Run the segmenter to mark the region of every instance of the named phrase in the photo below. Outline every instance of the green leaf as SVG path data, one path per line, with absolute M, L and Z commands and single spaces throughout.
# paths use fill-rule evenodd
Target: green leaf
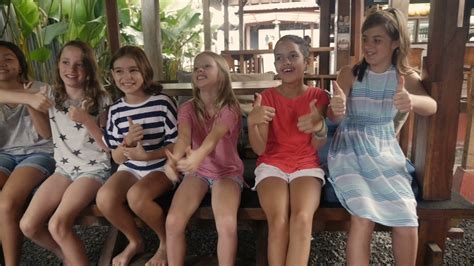
M 40 47 L 30 52 L 30 57 L 31 59 L 36 61 L 43 62 L 47 61 L 50 58 L 51 54 L 51 50 L 45 47 Z
M 36 3 L 32 0 L 16 0 L 12 1 L 17 17 L 19 20 L 20 27 L 23 35 L 26 39 L 31 34 L 33 30 L 39 23 L 39 18 L 40 14 L 39 12 L 39 8 Z
M 52 24 L 51 24 L 47 26 L 42 29 L 42 36 L 44 36 L 44 44 L 47 45 L 51 43 L 56 37 L 61 35 L 67 32 L 69 24 L 69 23 L 68 23 L 64 21 Z

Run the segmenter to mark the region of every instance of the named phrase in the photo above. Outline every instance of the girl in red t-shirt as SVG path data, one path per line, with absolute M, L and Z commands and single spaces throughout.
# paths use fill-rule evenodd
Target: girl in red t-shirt
M 276 44 L 274 52 L 276 70 L 282 83 L 279 87 L 268 89 L 257 95 L 253 110 L 248 117 L 249 140 L 253 150 L 259 155 L 255 171 L 256 179 L 255 185 L 259 198 L 260 204 L 266 215 L 269 227 L 268 240 L 268 260 L 270 265 L 306 265 L 309 258 L 312 224 L 314 214 L 319 205 L 321 188 L 324 183 L 324 171 L 320 168 L 316 150 L 326 142 L 327 129 L 324 118 L 329 100 L 327 94 L 321 89 L 308 86 L 304 84 L 304 72 L 308 62 L 309 51 L 307 44 L 302 38 L 292 35 L 285 35 Z

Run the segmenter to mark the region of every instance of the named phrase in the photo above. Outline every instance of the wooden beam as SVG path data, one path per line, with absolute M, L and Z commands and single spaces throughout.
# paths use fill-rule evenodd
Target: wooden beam
M 239 7 L 238 11 L 239 21 L 239 48 L 240 50 L 244 50 L 245 49 L 244 44 L 244 27 L 243 10 L 245 3 L 246 5 L 247 0 L 239 0 Z M 242 73 L 242 70 L 241 71 Z
M 319 1 L 320 11 L 320 44 L 319 42 L 320 47 L 330 47 L 330 35 L 331 13 L 331 5 L 334 5 L 335 1 Z M 330 56 L 329 53 L 322 53 L 319 57 L 319 74 L 329 74 L 330 72 L 329 64 L 330 60 Z
M 205 50 L 207 51 L 211 50 L 211 31 L 210 26 L 211 22 L 210 15 L 210 0 L 202 0 L 203 8 L 203 16 L 204 36 L 204 42 Z
M 446 1 L 442 0 L 431 0 L 429 23 L 429 37 L 426 61 L 423 65 L 423 81 L 428 93 L 438 102 L 438 109 L 435 115 L 428 117 L 416 117 L 415 121 L 416 127 L 412 153 L 416 168 L 418 178 L 422 187 L 424 200 L 442 200 L 451 198 L 453 171 L 460 104 L 460 100 L 463 78 L 463 58 L 467 36 L 467 26 L 461 28 L 457 26 L 459 8 L 458 7 L 463 0 Z
M 351 63 L 354 64 L 358 63 L 362 58 L 362 53 L 361 40 L 362 36 L 361 32 L 362 26 L 364 19 L 364 2 L 357 0 L 352 0 L 351 5 L 351 39 L 350 41 L 351 45 L 350 49 Z
M 335 51 L 336 57 L 336 72 L 342 67 L 346 65 L 350 64 L 350 45 L 351 47 L 350 39 L 351 31 L 356 30 L 360 31 L 360 29 L 351 29 L 350 25 L 351 25 L 351 0 L 336 0 L 336 35 L 335 33 L 336 39 L 335 41 L 336 45 Z
M 163 70 L 163 65 L 161 33 L 159 0 L 141 0 L 142 8 L 142 24 L 144 43 L 144 50 L 152 66 L 154 73 L 154 80 L 163 80 L 164 73 Z
M 118 17 L 118 10 L 117 1 L 115 0 L 106 0 L 105 2 L 106 10 L 107 10 L 106 14 L 106 18 L 109 47 L 112 55 L 113 54 L 120 48 L 120 33 Z
M 223 0 L 224 10 L 224 50 L 229 50 L 229 14 L 228 9 L 229 5 L 228 1 L 230 0 Z

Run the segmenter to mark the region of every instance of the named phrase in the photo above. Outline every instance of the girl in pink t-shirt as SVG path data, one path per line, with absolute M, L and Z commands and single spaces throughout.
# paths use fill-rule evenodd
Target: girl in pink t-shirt
M 259 155 L 255 171 L 256 179 L 255 185 L 261 206 L 266 215 L 268 223 L 268 260 L 270 265 L 307 265 L 309 256 L 313 216 L 319 205 L 321 188 L 324 183 L 324 171 L 320 168 L 316 150 L 326 142 L 327 128 L 324 121 L 324 117 L 329 100 L 327 94 L 321 89 L 305 86 L 304 81 L 304 72 L 307 65 L 309 52 L 307 44 L 302 38 L 292 35 L 286 35 L 277 42 L 274 51 L 276 71 L 283 82 L 279 87 L 268 89 L 257 95 L 254 107 L 248 117 L 249 140 L 253 150 Z
M 166 221 L 166 228 L 168 259 L 169 265 L 183 265 L 186 251 L 185 234 L 186 225 L 208 191 L 212 190 L 212 208 L 214 212 L 218 236 L 218 255 L 219 265 L 234 265 L 237 248 L 237 211 L 240 203 L 241 191 L 243 183 L 243 164 L 237 152 L 237 143 L 241 125 L 240 119 L 241 115 L 239 104 L 232 90 L 228 65 L 223 57 L 211 52 L 202 52 L 195 59 L 192 77 L 193 91 L 193 99 L 183 104 L 178 110 L 178 139 L 172 152 L 167 152 L 168 159 L 165 168 L 166 175 L 174 181 L 178 181 L 178 171 L 183 172 L 185 175 L 174 196 Z

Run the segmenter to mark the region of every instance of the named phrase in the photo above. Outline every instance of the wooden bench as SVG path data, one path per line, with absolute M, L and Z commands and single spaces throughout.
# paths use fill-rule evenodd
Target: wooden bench
M 447 237 L 462 237 L 462 231 L 454 230 L 450 235 L 451 223 L 459 219 L 474 219 L 474 205 L 468 202 L 457 194 L 453 192 L 452 199 L 444 201 L 419 201 L 417 209 L 420 223 L 419 230 L 418 265 L 442 265 L 444 244 Z M 238 225 L 240 230 L 251 230 L 256 233 L 256 265 L 267 265 L 267 227 L 265 214 L 259 205 L 257 193 L 247 188 L 242 193 L 241 205 L 238 214 Z M 349 231 L 350 214 L 336 201 L 330 185 L 326 185 L 322 195 L 321 203 L 314 217 L 313 228 L 314 232 L 331 231 Z M 110 265 L 111 260 L 123 247 L 126 240 L 114 227 L 110 226 L 107 237 L 102 249 L 98 265 Z M 193 216 L 190 222 L 191 228 L 208 228 L 214 218 L 210 202 L 210 198 L 207 194 L 200 207 Z M 91 226 L 96 225 L 109 225 L 95 205 L 92 205 L 82 213 L 77 222 L 78 224 Z M 252 182 L 255 159 L 244 160 L 246 167 L 245 177 L 248 181 Z M 162 205 L 169 206 L 172 194 L 168 194 L 158 200 Z M 389 231 L 390 228 L 380 225 L 376 225 L 375 231 Z M 138 225 L 144 226 L 143 222 L 137 220 Z

